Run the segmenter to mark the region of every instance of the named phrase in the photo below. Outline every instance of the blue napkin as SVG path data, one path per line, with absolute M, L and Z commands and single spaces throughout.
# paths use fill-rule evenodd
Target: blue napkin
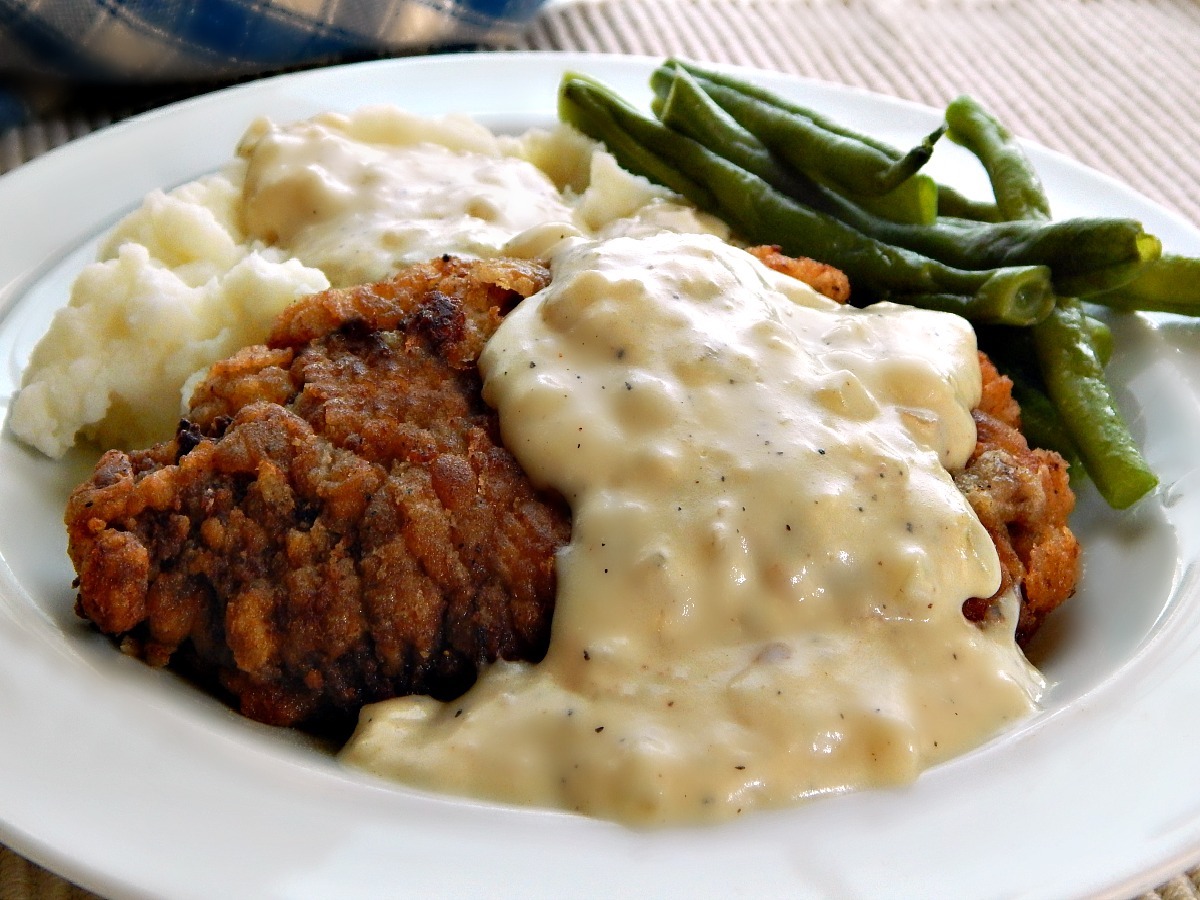
M 494 46 L 512 38 L 544 0 L 207 0 L 0 0 L 0 130 L 16 125 L 52 104 L 74 85 L 144 85 L 168 83 L 217 82 L 324 63 L 453 47 Z

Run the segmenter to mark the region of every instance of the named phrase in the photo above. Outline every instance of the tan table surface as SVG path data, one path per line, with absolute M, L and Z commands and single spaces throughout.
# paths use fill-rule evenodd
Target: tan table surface
M 1200 5 L 1192 0 L 724 0 L 577 0 L 547 7 L 514 46 L 518 49 L 689 56 L 698 60 L 742 64 L 841 83 L 936 106 L 965 91 L 978 97 L 1015 131 L 1115 177 L 1195 223 L 1200 220 Z M 121 111 L 58 116 L 0 135 L 0 172 L 107 123 Z M 0 900 L 92 897 L 0 846 Z M 1166 900 L 1200 899 L 1200 869 L 1181 874 L 1142 896 Z

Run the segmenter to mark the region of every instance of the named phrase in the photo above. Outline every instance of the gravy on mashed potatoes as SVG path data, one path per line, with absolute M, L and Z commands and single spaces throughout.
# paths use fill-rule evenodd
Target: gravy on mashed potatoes
M 1014 616 L 980 629 L 962 617 L 964 599 L 991 596 L 1001 580 L 996 549 L 945 470 L 963 465 L 976 439 L 970 411 L 981 390 L 973 331 L 957 316 L 884 304 L 862 309 L 840 307 L 725 242 L 726 227 L 616 166 L 611 157 L 569 129 L 500 138 L 466 119 L 423 120 L 390 108 L 375 107 L 284 126 L 255 122 L 226 169 L 166 194 L 154 193 L 108 237 L 32 357 L 9 421 L 20 439 L 59 456 L 82 434 L 109 445 L 146 444 L 170 436 L 193 379 L 214 361 L 264 337 L 276 312 L 303 294 L 385 277 L 395 267 L 447 253 L 547 258 L 555 280 L 510 314 L 479 360 L 487 399 L 498 411 L 505 442 L 536 484 L 558 490 L 572 506 L 573 537 L 558 561 L 559 590 L 549 654 L 541 664 L 497 663 L 454 703 L 413 696 L 366 707 L 344 760 L 414 785 L 643 823 L 712 820 L 828 792 L 910 781 L 924 767 L 977 745 L 1033 708 L 1043 683 L 1013 643 Z
M 672 200 L 669 193 L 623 171 L 593 143 L 566 128 L 501 138 L 466 117 L 420 118 L 391 107 L 366 107 L 350 115 L 328 114 L 282 127 L 261 119 L 249 128 L 234 160 L 222 170 L 169 192 L 154 191 L 101 242 L 98 261 L 86 267 L 73 285 L 70 301 L 34 350 L 9 417 L 15 435 L 48 455 L 61 456 L 82 436 L 107 447 L 140 447 L 170 437 L 195 383 L 212 363 L 265 338 L 274 317 L 295 299 L 318 291 L 386 277 L 397 265 L 451 253 L 479 256 L 514 255 L 505 243 L 533 225 L 565 221 L 592 234 L 628 217 L 670 220 L 672 227 L 728 233 L 722 224 Z

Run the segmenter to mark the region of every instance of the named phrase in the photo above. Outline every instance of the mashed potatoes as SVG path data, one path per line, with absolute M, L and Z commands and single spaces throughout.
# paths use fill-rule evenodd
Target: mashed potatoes
M 422 119 L 391 107 L 369 107 L 348 115 L 328 114 L 282 127 L 262 119 L 251 126 L 228 167 L 168 193 L 154 192 L 103 241 L 97 262 L 86 267 L 73 286 L 69 305 L 59 312 L 32 356 L 9 419 L 17 437 L 51 456 L 61 456 L 81 435 L 113 448 L 145 445 L 170 437 L 189 393 L 189 385 L 215 361 L 264 338 L 275 315 L 294 299 L 332 286 L 385 278 L 400 266 L 447 252 L 476 256 L 535 254 L 543 244 L 526 233 L 552 222 L 587 233 L 647 227 L 721 232 L 724 226 L 674 202 L 667 192 L 623 171 L 591 142 L 566 129 L 500 138 L 467 118 Z
M 238 165 L 167 194 L 156 192 L 118 226 L 101 247 L 100 261 L 85 268 L 74 283 L 69 305 L 57 314 L 49 331 L 34 350 L 10 418 L 14 434 L 50 456 L 59 456 L 71 447 L 81 429 L 105 445 L 136 446 L 169 436 L 180 414 L 180 389 L 192 374 L 242 346 L 262 339 L 276 313 L 298 297 L 329 287 L 325 275 L 276 250 L 247 241 L 236 221 L 244 165 Z

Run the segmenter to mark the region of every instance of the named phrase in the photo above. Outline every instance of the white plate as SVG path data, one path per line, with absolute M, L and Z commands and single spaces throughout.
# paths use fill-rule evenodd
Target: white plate
M 1169 317 L 1132 317 L 1116 324 L 1119 352 L 1111 370 L 1164 488 L 1131 514 L 1112 515 L 1088 492 L 1075 521 L 1086 548 L 1086 574 L 1077 598 L 1049 623 L 1035 650 L 1053 684 L 1042 714 L 975 752 L 928 772 L 909 788 L 836 797 L 718 827 L 643 832 L 568 815 L 479 804 L 412 791 L 345 770 L 333 758 L 290 734 L 250 724 L 165 673 L 125 658 L 76 620 L 61 515 L 65 496 L 90 461 L 49 462 L 2 436 L 0 454 L 0 841 L 105 895 L 196 897 L 672 895 L 994 897 L 1128 896 L 1200 861 L 1200 585 L 1200 492 L 1193 461 L 1200 443 L 1200 330 Z M 519 54 L 420 58 L 330 69 L 260 82 L 152 112 L 51 153 L 0 179 L 0 399 L 5 413 L 28 353 L 101 233 L 149 189 L 186 181 L 226 161 L 248 120 L 261 113 L 283 120 L 370 102 L 396 102 L 420 113 L 464 111 L 497 128 L 552 122 L 560 71 L 580 68 L 645 101 L 650 60 L 596 56 Z M 1175 251 L 1200 254 L 1200 232 L 1131 191 L 1060 156 L 1031 148 L 1060 215 L 1090 212 L 1137 215 Z M 937 115 L 928 109 L 840 87 L 757 73 L 762 82 L 847 121 L 903 141 L 929 132 Z M 971 187 L 980 179 L 963 157 L 950 156 L 942 174 Z

